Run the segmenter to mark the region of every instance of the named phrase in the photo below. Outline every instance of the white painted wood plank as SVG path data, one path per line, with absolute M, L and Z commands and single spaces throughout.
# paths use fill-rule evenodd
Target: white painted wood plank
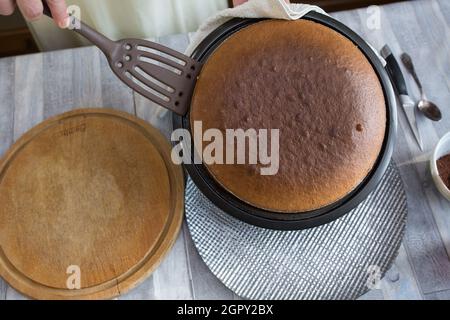
M 367 293 L 358 298 L 358 300 L 384 300 L 384 296 L 382 291 L 380 290 L 382 289 L 374 289 L 367 292 Z
M 149 278 L 145 279 L 146 280 L 135 288 L 117 298 L 117 300 L 153 300 L 156 298 L 154 294 L 155 289 L 154 288 L 153 278 L 151 275 Z
M 102 96 L 103 96 L 102 77 L 102 69 L 99 49 L 92 47 L 86 47 L 69 50 L 51 52 L 43 54 L 44 66 L 43 70 L 44 74 L 44 119 L 75 109 L 90 107 L 103 107 Z M 116 97 L 126 92 L 123 90 L 118 90 L 114 93 Z M 110 84 L 107 81 L 106 85 Z
M 411 265 L 404 245 L 400 247 L 399 253 L 392 267 L 387 273 L 380 284 L 382 293 L 385 299 L 390 300 L 405 300 L 410 299 L 419 300 L 423 299 Z
M 75 49 L 73 52 L 73 89 L 74 107 L 102 107 L 102 89 L 100 79 L 100 51 L 96 48 L 90 47 L 88 48 Z
M 0 97 L 3 97 L 0 101 L 0 158 L 5 153 L 12 143 L 13 141 L 14 101 L 13 97 L 15 88 L 14 83 L 14 75 L 15 67 L 14 58 L 10 58 L 6 59 L 0 59 Z
M 197 300 L 231 300 L 235 299 L 235 294 L 222 283 L 220 281 L 208 268 L 198 253 L 192 240 L 187 226 L 186 224 L 183 230 L 186 241 L 186 247 L 190 272 L 191 272 L 192 282 L 193 298 Z
M 445 291 L 441 291 L 430 293 L 425 296 L 426 300 L 450 300 L 450 290 L 443 290 Z
M 136 110 L 136 115 L 140 118 L 146 121 L 156 128 L 170 141 L 170 135 L 172 131 L 172 116 L 171 112 L 164 112 L 166 110 L 143 97 L 137 94 L 136 93 L 134 97 Z
M 8 285 L 4 280 L 0 278 L 0 301 L 2 300 L 6 300 L 7 294 Z
M 381 11 L 382 15 L 382 28 L 378 30 L 369 30 L 366 24 L 362 22 L 362 34 L 371 39 L 377 48 L 381 48 L 385 43 L 389 43 L 394 51 L 397 55 L 403 51 L 402 37 L 396 36 L 396 31 L 400 29 L 400 25 L 393 27 L 391 22 L 395 22 L 395 17 L 404 17 L 403 24 L 406 21 L 419 20 L 419 16 L 412 12 L 413 11 L 400 13 L 399 10 L 404 10 L 405 6 L 400 7 L 398 5 L 383 6 Z M 384 282 L 383 292 L 386 299 L 419 299 L 423 298 L 417 283 L 416 283 L 414 270 L 412 269 L 405 249 L 401 248 L 399 257 L 390 272 L 391 276 L 394 271 L 394 278 L 397 278 L 395 269 L 399 269 L 406 274 L 399 274 L 397 283 L 389 283 L 388 280 Z M 439 138 L 431 122 L 423 119 L 419 119 L 423 129 L 425 126 L 424 145 L 430 148 L 434 145 Z M 416 182 L 423 187 L 424 200 L 426 198 L 436 197 L 437 190 L 434 187 L 429 175 L 425 171 Z M 435 269 L 445 279 L 448 273 L 448 264 L 441 250 L 440 251 L 439 259 L 442 264 L 436 264 Z M 414 140 L 409 133 L 409 129 L 404 121 L 403 133 L 410 137 L 408 142 L 410 153 L 407 154 L 416 156 L 420 152 L 417 148 Z M 405 73 L 410 88 L 410 93 L 415 91 L 411 89 L 415 85 L 402 67 Z M 413 161 L 416 165 L 422 167 L 417 170 L 423 170 L 423 166 L 427 167 L 427 162 Z M 428 201 L 429 205 L 429 211 L 436 212 L 434 208 L 436 201 Z M 437 248 L 433 245 L 441 246 L 438 235 L 435 233 L 435 243 L 429 247 Z M 426 277 L 420 277 L 423 281 L 423 287 L 428 290 L 432 287 L 426 284 Z M 433 24 L 445 26 L 445 22 L 434 20 Z M 367 18 L 360 9 L 359 14 L 362 21 Z M 429 19 L 429 15 L 422 13 L 422 17 L 427 17 L 426 21 L 433 21 L 433 19 Z M 450 210 L 438 210 L 438 212 L 444 213 L 447 219 L 450 218 L 445 213 Z M 412 252 L 414 258 L 418 256 L 416 251 L 413 247 Z M 428 219 L 430 223 L 429 228 L 434 228 L 432 219 Z M 420 263 L 422 262 L 416 261 L 417 268 L 421 270 Z M 425 27 L 424 25 L 422 32 L 431 28 L 431 26 Z M 396 151 L 397 154 L 401 152 L 402 148 L 398 147 Z M 444 229 L 446 235 L 450 230 L 448 227 Z M 404 284 L 405 275 L 409 280 Z M 439 48 L 443 43 L 435 43 Z M 404 120 L 403 114 L 401 114 L 400 121 Z M 448 242 L 443 239 L 443 246 Z M 411 193 L 409 198 L 414 197 Z M 422 2 L 416 5 L 425 4 Z M 429 8 L 430 3 L 426 4 Z M 411 209 L 416 212 L 415 208 Z M 408 30 L 410 28 L 402 28 Z
M 386 10 L 386 16 L 394 31 L 398 44 L 398 48 L 409 53 L 413 59 L 419 76 L 421 78 L 425 91 L 430 99 L 441 105 L 445 105 L 447 103 L 450 90 L 448 85 L 449 81 L 450 65 L 449 66 L 450 54 L 450 50 L 448 44 L 445 40 L 448 35 L 448 28 L 444 23 L 440 15 L 435 13 L 431 6 L 431 2 L 418 1 L 417 3 L 407 3 L 403 6 L 399 6 L 396 11 Z M 430 123 L 432 129 L 436 130 L 439 136 L 449 130 L 449 121 L 448 117 L 444 117 L 443 121 L 438 123 Z M 405 71 L 405 78 L 410 85 L 409 88 L 412 94 L 415 98 L 419 98 L 419 92 L 411 77 Z M 393 18 L 402 15 L 409 17 L 415 22 L 409 24 L 407 29 L 402 26 L 399 21 Z M 427 126 L 427 132 L 431 129 Z
M 43 54 L 43 71 L 45 75 L 44 80 L 44 116 L 49 117 L 54 116 L 73 109 L 74 101 L 74 95 L 72 86 L 74 81 L 73 76 L 73 50 L 65 50 L 63 51 L 56 51 Z
M 450 29 L 447 25 L 445 18 L 436 1 L 420 1 L 415 5 L 406 7 L 413 10 L 417 20 L 417 24 L 416 28 L 421 31 L 427 37 L 430 46 L 426 48 L 419 48 L 417 51 L 421 52 L 423 49 L 425 54 L 430 53 L 424 61 L 420 65 L 425 71 L 420 74 L 425 91 L 428 97 L 439 104 L 448 102 L 447 98 L 450 91 Z M 437 123 L 439 129 L 441 123 Z M 447 126 L 445 129 L 448 130 Z
M 424 61 L 418 61 L 419 65 L 417 68 L 420 77 L 424 79 L 424 87 L 428 96 L 440 106 L 444 105 L 449 102 L 450 96 L 450 30 L 444 17 L 437 1 L 431 1 L 428 3 L 421 2 L 409 9 L 413 9 L 418 21 L 417 28 L 424 30 L 428 30 L 427 34 L 430 42 L 430 47 L 424 54 Z M 450 213 L 450 203 L 442 197 L 435 187 L 430 175 L 428 173 L 424 187 L 425 194 L 433 215 L 440 235 L 448 255 L 450 255 Z M 433 147 L 440 137 L 450 130 L 450 121 L 447 116 L 442 122 L 433 124 L 433 130 L 426 131 L 435 133 Z M 420 72 L 419 66 L 426 64 L 426 69 Z
M 99 57 L 101 74 L 100 75 L 101 79 L 102 103 L 102 107 L 108 108 L 112 108 L 120 110 L 125 111 L 131 114 L 136 115 L 133 91 L 127 86 L 114 74 L 110 68 L 106 58 L 103 54 L 99 52 Z
M 447 23 L 447 26 L 450 27 L 450 3 L 449 1 L 441 0 L 431 0 L 433 1 L 432 5 L 434 9 L 435 7 L 437 11 L 441 12 L 443 17 Z
M 430 206 L 431 211 L 434 217 L 438 230 L 447 253 L 447 255 L 450 255 L 450 202 L 445 199 L 440 193 L 435 186 L 432 177 L 428 172 L 425 181 L 423 185 L 425 198 L 428 202 Z M 425 166 L 428 166 L 428 160 L 425 164 Z
M 0 97 L 3 97 L 0 101 L 0 157 L 2 157 L 13 142 L 14 102 L 14 73 L 15 67 L 14 58 L 9 58 L 5 59 L 0 59 Z M 8 285 L 4 280 L 0 278 L 0 300 L 6 299 Z
M 444 290 L 448 287 L 450 278 L 449 269 L 449 260 L 436 227 L 428 202 L 424 200 L 425 196 L 420 197 L 414 195 L 424 195 L 422 177 L 427 175 L 428 165 L 424 163 L 401 165 L 399 169 L 403 180 L 408 197 L 408 207 L 409 211 L 408 216 L 407 228 L 404 242 L 407 248 L 408 253 L 414 266 L 415 274 L 422 290 L 425 293 L 436 290 Z M 404 141 L 400 136 L 398 149 L 405 145 Z
M 431 180 L 427 162 L 418 162 L 401 168 L 402 176 L 406 183 L 410 207 L 409 220 L 406 238 L 407 250 L 411 257 L 419 283 L 424 293 L 449 289 L 450 283 L 450 262 L 448 258 L 449 244 L 449 231 L 446 226 L 450 223 L 448 212 L 442 204 Z M 445 80 L 448 76 L 445 71 L 450 65 L 450 59 L 437 58 L 436 52 L 443 52 L 447 55 L 446 43 L 442 40 L 447 28 L 441 19 L 437 16 L 433 16 L 431 2 L 425 1 L 420 1 L 397 6 L 383 9 L 397 41 L 398 48 L 409 53 L 414 60 L 419 75 L 430 98 L 441 104 L 450 99 L 448 88 Z M 432 123 L 428 121 L 422 121 L 425 125 L 423 138 L 428 151 L 436 144 L 440 136 L 450 128 L 450 119 L 446 116 L 441 123 Z M 396 155 L 401 161 L 410 160 L 418 155 L 414 145 L 414 141 L 407 141 L 408 148 L 402 142 L 397 143 Z M 417 90 L 410 76 L 405 73 L 405 77 L 409 85 L 410 90 L 415 97 L 419 97 Z M 404 134 L 411 136 L 404 121 Z M 408 28 L 404 28 L 407 18 L 415 23 L 408 23 Z M 431 34 L 439 34 L 441 39 L 436 38 Z M 421 199 L 417 200 L 417 195 L 421 195 Z
M 6 300 L 29 300 L 29 298 L 28 298 L 17 291 L 13 288 L 9 286 L 8 287 L 6 293 Z
M 156 299 L 193 299 L 193 295 L 191 287 L 191 281 L 186 252 L 184 235 L 181 231 L 172 249 L 164 259 L 161 264 L 153 274 L 154 294 Z
M 43 56 L 39 54 L 34 55 L 15 57 L 15 80 L 14 103 L 15 107 L 14 114 L 14 140 L 17 140 L 20 136 L 43 120 L 43 63 Z
M 234 293 L 233 294 L 233 300 L 241 301 L 242 300 L 247 300 L 243 298 Z

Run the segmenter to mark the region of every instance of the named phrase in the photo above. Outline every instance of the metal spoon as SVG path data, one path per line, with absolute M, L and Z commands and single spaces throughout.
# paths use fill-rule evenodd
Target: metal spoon
M 402 53 L 401 58 L 402 61 L 408 71 L 414 79 L 420 91 L 421 96 L 421 100 L 417 104 L 418 109 L 428 118 L 434 121 L 439 121 L 443 118 L 440 109 L 432 102 L 427 100 L 421 83 L 415 71 L 414 65 L 413 65 L 411 57 L 406 53 Z

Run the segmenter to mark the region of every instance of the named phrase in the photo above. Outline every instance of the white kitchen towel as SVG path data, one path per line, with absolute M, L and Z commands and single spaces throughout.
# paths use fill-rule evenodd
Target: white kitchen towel
M 249 1 L 234 8 L 226 9 L 219 12 L 215 15 L 207 19 L 200 27 L 194 35 L 186 52 L 189 56 L 205 37 L 215 29 L 227 21 L 233 18 L 270 18 L 288 20 L 295 20 L 299 19 L 311 11 L 315 11 L 323 14 L 327 14 L 324 10 L 317 6 L 305 4 L 289 4 L 282 0 L 249 0 Z
M 249 1 L 234 8 L 225 9 L 210 17 L 203 23 L 192 37 L 189 45 L 185 52 L 189 57 L 195 49 L 201 42 L 206 37 L 214 30 L 227 21 L 233 18 L 270 18 L 288 20 L 295 20 L 299 19 L 311 11 L 315 11 L 324 14 L 328 15 L 324 10 L 317 6 L 305 4 L 294 4 L 288 3 L 284 0 L 249 0 Z M 167 113 L 167 109 L 161 109 L 158 113 L 158 117 L 162 117 Z M 377 55 L 382 63 L 386 64 L 384 60 L 373 47 L 369 44 L 372 49 Z

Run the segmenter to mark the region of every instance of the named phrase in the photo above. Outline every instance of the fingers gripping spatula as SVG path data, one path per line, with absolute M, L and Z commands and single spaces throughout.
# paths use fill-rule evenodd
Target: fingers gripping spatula
M 189 57 L 174 50 L 154 42 L 138 39 L 125 39 L 113 41 L 71 15 L 72 24 L 80 27 L 72 29 L 100 48 L 107 58 L 110 66 L 113 71 L 127 86 L 154 102 L 180 115 L 185 115 L 188 109 L 192 92 L 198 75 L 202 67 L 201 63 Z M 44 15 L 52 17 L 51 12 L 46 2 L 44 1 Z

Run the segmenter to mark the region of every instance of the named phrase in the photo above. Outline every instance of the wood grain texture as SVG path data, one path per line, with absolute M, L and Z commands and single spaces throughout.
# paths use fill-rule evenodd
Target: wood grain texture
M 10 145 L 12 145 L 13 141 L 14 119 L 14 98 L 13 100 L 15 86 L 14 86 L 15 58 L 0 59 L 0 97 L 5 97 L 0 106 L 0 155 L 5 154 Z M 4 280 L 0 278 L 0 299 L 6 299 L 7 295 L 8 285 Z
M 14 92 L 14 129 L 13 133 L 14 141 L 16 140 L 28 130 L 39 123 L 43 120 L 43 62 L 43 55 L 38 54 L 27 56 L 15 57 L 15 74 L 14 83 L 15 87 Z
M 136 115 L 133 91 L 119 80 L 115 74 L 109 71 L 109 65 L 105 56 L 98 52 L 100 62 L 98 66 L 100 75 L 99 79 L 101 87 L 101 97 L 102 100 L 100 106 L 111 108 L 116 108 L 123 111 Z
M 433 201 L 441 197 L 436 190 L 430 176 L 427 162 L 417 161 L 400 167 L 400 171 L 405 182 L 409 199 L 409 218 L 405 241 L 421 289 L 425 294 L 433 291 L 449 289 L 450 281 L 450 265 L 448 257 L 448 251 L 443 240 L 449 229 L 439 228 L 438 221 L 443 224 L 440 220 L 449 221 L 448 210 L 439 210 L 439 201 Z M 446 27 L 442 20 L 435 18 L 430 19 L 432 12 L 426 8 L 431 8 L 431 2 L 420 1 L 416 3 L 406 3 L 393 10 L 385 10 L 386 18 L 395 34 L 399 49 L 397 55 L 404 51 L 410 53 L 417 67 L 417 71 L 422 80 L 425 90 L 430 98 L 440 105 L 445 105 L 444 101 L 448 101 L 449 92 L 445 84 L 449 76 L 441 72 L 440 61 L 435 59 L 437 52 L 447 51 L 445 41 L 436 41 L 431 34 L 436 33 L 441 33 Z M 401 163 L 418 157 L 420 153 L 415 144 L 408 140 L 411 136 L 408 130 L 408 125 L 402 113 L 400 120 L 403 130 L 399 137 L 398 146 L 394 157 Z M 431 151 L 441 136 L 450 129 L 448 116 L 441 123 L 432 123 L 419 117 L 426 151 Z M 416 21 L 406 28 L 401 25 L 398 20 L 393 17 L 407 16 Z M 418 91 L 411 78 L 405 73 L 410 91 L 415 98 L 419 97 Z M 412 195 L 423 195 L 416 198 Z M 445 63 L 449 65 L 450 58 Z
M 447 23 L 447 27 L 450 27 L 450 3 L 447 1 L 439 1 L 433 0 L 433 1 L 432 5 L 434 10 L 441 13 L 444 19 Z
M 44 104 L 44 112 L 47 117 L 50 117 L 73 109 L 74 105 L 73 91 L 72 87 L 73 81 L 73 62 L 72 62 L 74 54 L 71 50 L 64 52 L 50 52 L 44 55 L 43 56 L 43 70 L 45 70 L 46 75 L 52 75 L 50 76 L 45 76 L 43 80 Z
M 211 299 L 216 300 L 224 299 L 228 300 L 232 300 L 236 297 L 233 292 L 224 286 L 210 271 L 199 255 L 191 238 L 187 225 L 184 225 L 183 231 L 186 243 L 186 249 L 190 271 L 192 279 L 192 293 L 194 299 L 205 300 Z
M 442 291 L 439 291 L 430 293 L 425 295 L 425 299 L 428 300 L 450 300 L 450 290 L 446 290 Z
M 368 291 L 368 292 L 360 297 L 359 296 L 359 300 L 384 300 L 384 296 L 382 291 L 380 290 L 382 289 L 375 289 Z
M 400 131 L 394 158 L 399 163 L 403 163 L 400 169 L 407 188 L 409 212 L 409 218 L 406 236 L 406 251 L 412 264 L 412 272 L 416 275 L 420 290 L 424 292 L 448 288 L 449 282 L 449 267 L 447 243 L 449 212 L 446 208 L 447 204 L 437 192 L 431 180 L 428 170 L 427 157 L 422 157 L 409 131 L 408 125 L 402 112 L 399 112 Z M 425 89 L 431 92 L 440 93 L 433 98 L 436 101 L 448 99 L 448 90 L 444 87 L 450 73 L 442 77 L 447 72 L 429 72 L 430 65 L 433 70 L 445 70 L 449 65 L 447 59 L 444 67 L 441 62 L 437 64 L 430 60 L 445 61 L 439 56 L 447 50 L 443 44 L 442 39 L 447 28 L 442 18 L 428 19 L 433 13 L 443 14 L 437 7 L 445 1 L 420 1 L 401 5 L 391 5 L 382 7 L 381 16 L 382 29 L 378 30 L 368 30 L 367 25 L 363 23 L 367 16 L 365 10 L 357 10 L 361 23 L 358 31 L 376 47 L 379 48 L 387 42 L 398 56 L 403 50 L 409 52 L 413 57 L 419 73 L 423 77 Z M 449 119 L 437 124 L 419 118 L 425 145 L 428 152 L 437 142 L 439 137 L 449 130 Z M 411 94 L 418 98 L 417 89 L 403 67 Z M 441 41 L 431 42 L 428 36 L 429 32 L 441 34 Z M 408 23 L 407 29 L 405 25 L 406 17 L 415 23 Z M 424 197 L 414 197 L 420 193 Z
M 7 296 L 7 294 L 8 284 L 2 279 L 0 279 L 0 300 L 5 300 Z
M 4 97 L 0 109 L 0 154 L 4 154 L 13 141 L 14 119 L 14 99 L 11 98 L 14 96 L 15 85 L 14 87 L 15 59 L 13 58 L 9 58 L 0 60 L 0 97 Z
M 424 299 L 417 282 L 404 245 L 401 245 L 398 256 L 393 265 L 381 282 L 381 288 L 384 299 L 391 300 L 396 300 L 415 299 L 419 300 Z
M 53 117 L 41 123 L 22 136 L 5 155 L 0 165 L 0 239 L 2 250 L 0 257 L 0 274 L 18 290 L 34 298 L 47 299 L 108 298 L 119 295 L 135 286 L 154 270 L 172 246 L 180 230 L 184 208 L 184 181 L 181 167 L 171 164 L 170 145 L 160 133 L 145 122 L 122 112 L 104 109 L 82 109 Z M 80 290 L 67 289 L 68 266 L 77 266 L 81 274 Z
M 7 287 L 6 296 L 6 300 L 29 300 L 31 299 L 22 294 L 12 287 L 10 286 Z
M 407 189 L 409 213 L 405 250 L 406 255 L 402 262 L 403 266 L 400 270 L 412 270 L 404 275 L 400 273 L 400 279 L 412 279 L 407 287 L 413 292 L 398 291 L 394 296 L 389 288 L 384 285 L 384 294 L 386 298 L 422 297 L 422 291 L 446 289 L 450 278 L 448 272 L 449 265 L 447 252 L 436 224 L 436 215 L 441 216 L 441 225 L 449 222 L 446 208 L 432 209 L 443 201 L 437 193 L 428 173 L 427 157 L 422 157 L 409 130 L 404 114 L 400 110 L 399 115 L 399 131 L 394 158 L 397 162 L 402 164 L 400 170 Z M 376 48 L 380 48 L 387 42 L 397 56 L 403 51 L 407 51 L 412 55 L 416 65 L 422 69 L 420 75 L 428 73 L 428 77 L 423 78 L 429 90 L 440 94 L 440 99 L 448 97 L 442 87 L 436 86 L 437 82 L 444 82 L 441 75 L 425 71 L 431 66 L 428 57 L 433 56 L 433 51 L 441 52 L 446 50 L 443 43 L 431 43 L 427 37 L 431 30 L 447 28 L 441 19 L 429 19 L 427 15 L 417 14 L 415 8 L 424 6 L 435 11 L 442 12 L 435 7 L 446 1 L 419 1 L 415 2 L 390 5 L 381 7 L 381 29 L 369 29 L 366 23 L 369 13 L 365 8 L 350 12 L 336 13 L 336 17 L 344 22 L 350 22 L 352 28 L 358 32 Z M 436 132 L 436 127 L 442 125 L 449 130 L 449 122 L 436 124 L 419 118 L 425 145 L 428 152 L 434 146 L 441 134 Z M 402 66 L 410 90 L 417 99 L 418 90 Z M 419 53 L 421 44 L 426 44 L 428 53 Z M 434 64 L 433 70 L 438 70 L 444 68 Z M 423 194 L 423 197 L 415 197 L 416 194 Z M 449 229 L 443 228 L 444 233 L 448 233 Z M 427 25 L 420 26 L 426 19 Z M 417 286 L 413 277 L 417 277 Z
M 0 101 L 0 154 L 4 153 L 17 138 L 32 126 L 53 115 L 85 105 L 111 107 L 135 114 L 158 128 L 168 138 L 172 127 L 170 114 L 138 95 L 133 93 L 115 78 L 101 53 L 96 48 L 83 48 L 0 60 L 0 95 L 5 98 Z M 445 115 L 441 123 L 421 121 L 423 137 L 426 149 L 424 154 L 418 149 L 404 116 L 400 110 L 398 138 L 394 158 L 400 165 L 400 172 L 405 183 L 408 200 L 409 216 L 405 240 L 393 266 L 382 281 L 380 290 L 369 291 L 362 299 L 448 299 L 450 295 L 450 208 L 436 190 L 428 173 L 427 156 L 440 137 L 450 129 L 450 117 Z M 350 11 L 337 12 L 332 15 L 359 33 L 378 50 L 387 42 L 397 57 L 402 51 L 406 51 L 412 56 L 429 98 L 444 108 L 450 100 L 450 48 L 449 44 L 450 10 L 450 0 L 419 0 L 381 6 L 381 28 L 372 30 L 366 25 L 370 12 L 364 8 Z M 144 283 L 119 299 L 192 298 L 238 298 L 222 285 L 207 269 L 191 241 L 185 224 L 173 250 L 160 267 Z M 176 35 L 155 40 L 183 52 L 189 41 L 189 35 Z M 22 296 L 0 281 L 0 298 L 17 299 Z M 411 78 L 405 73 L 408 87 L 416 99 L 418 92 Z
M 155 290 L 153 282 L 153 276 L 149 276 L 147 279 L 138 286 L 132 290 L 116 298 L 118 300 L 152 300 L 156 299 L 155 295 L 154 294 Z

